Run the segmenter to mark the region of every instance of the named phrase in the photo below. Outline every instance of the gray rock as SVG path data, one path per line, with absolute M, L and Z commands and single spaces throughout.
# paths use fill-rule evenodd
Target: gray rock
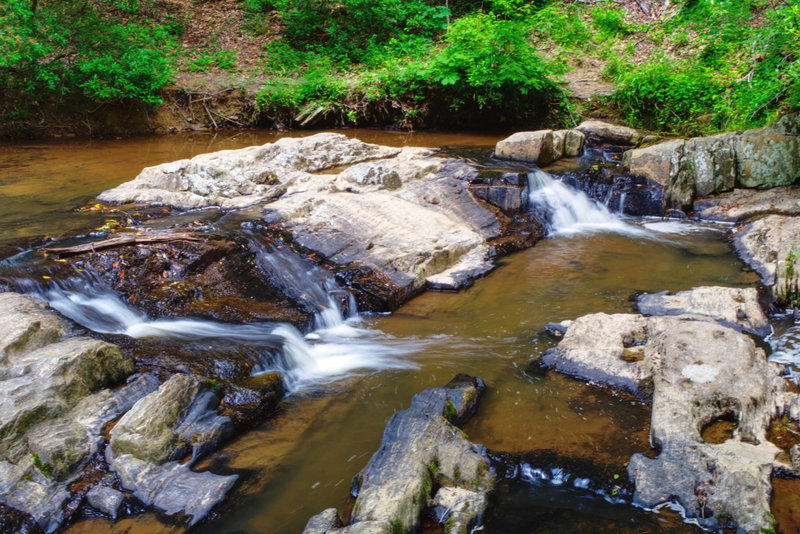
M 685 508 L 689 517 L 695 518 L 706 528 L 717 528 L 717 517 L 731 517 L 743 532 L 772 527 L 769 504 L 771 471 L 777 466 L 780 450 L 766 439 L 766 430 L 777 408 L 786 404 L 786 384 L 779 376 L 779 367 L 766 361 L 765 355 L 749 337 L 702 316 L 651 317 L 595 314 L 574 320 L 560 345 L 549 352 L 549 362 L 558 368 L 565 367 L 580 377 L 652 395 L 651 439 L 661 452 L 655 460 L 636 453 L 628 466 L 628 475 L 635 485 L 634 502 L 650 508 L 673 498 Z M 720 444 L 706 443 L 700 434 L 704 426 L 727 413 L 738 414 L 738 426 L 732 438 Z M 636 349 L 635 353 L 626 355 L 626 349 Z
M 217 415 L 215 409 L 219 402 L 212 392 L 208 391 L 200 380 L 190 375 L 174 375 L 156 391 L 139 400 L 112 429 L 110 443 L 114 455 L 130 454 L 140 459 L 156 464 L 180 458 L 191 452 L 201 454 L 215 447 L 233 431 L 230 418 Z
M 119 491 L 112 488 L 101 486 L 96 486 L 87 492 L 86 497 L 90 505 L 99 511 L 115 519 L 116 519 L 120 507 L 124 499 L 124 495 Z
M 304 529 L 303 534 L 325 534 L 326 532 L 339 529 L 342 525 L 336 508 L 329 508 L 310 518 Z
M 588 136 L 594 136 L 611 143 L 627 145 L 639 145 L 643 138 L 639 132 L 631 128 L 595 120 L 586 120 L 579 125 L 574 129 Z
M 734 148 L 736 152 L 737 162 L 737 182 L 740 186 L 762 189 L 793 184 L 800 175 L 800 138 L 796 135 L 790 135 L 779 133 L 769 128 L 745 131 L 737 140 Z
M 656 316 L 695 314 L 709 317 L 730 328 L 762 337 L 768 336 L 771 332 L 769 320 L 759 303 L 757 290 L 753 288 L 700 287 L 670 295 L 666 292 L 639 295 L 637 307 L 643 315 Z
M 800 217 L 788 217 L 776 215 L 771 215 L 753 221 L 734 233 L 732 242 L 741 259 L 759 274 L 764 285 L 771 288 L 773 300 L 780 304 L 788 304 L 798 293 L 798 279 L 800 271 L 797 261 L 800 254 Z
M 236 150 L 226 150 L 146 168 L 133 180 L 101 194 L 98 198 L 103 201 L 116 202 L 139 202 L 171 205 L 183 208 L 214 206 L 233 208 L 244 207 L 275 196 L 275 189 L 305 175 L 338 166 L 348 165 L 372 159 L 389 157 L 398 153 L 399 149 L 367 144 L 340 134 L 324 133 L 302 138 L 284 138 L 273 143 Z
M 67 517 L 63 508 L 71 496 L 66 484 L 83 468 L 102 442 L 101 430 L 105 424 L 120 415 L 157 385 L 152 377 L 142 377 L 115 391 L 100 388 L 117 383 L 133 370 L 133 362 L 113 345 L 86 337 L 62 338 L 68 330 L 67 325 L 38 300 L 16 294 L 2 293 L 0 297 L 0 321 L 9 326 L 0 334 L 3 349 L 0 353 L 0 502 L 32 516 L 46 533 L 56 531 Z
M 563 153 L 564 136 L 559 134 L 560 143 L 556 146 L 553 130 L 539 130 L 541 131 L 521 132 L 515 133 L 503 140 L 499 141 L 496 145 L 494 154 L 496 158 L 523 161 L 533 163 L 541 167 L 547 165 L 560 158 Z
M 449 270 L 465 278 L 474 271 L 476 255 L 487 257 L 492 250 L 486 243 L 505 232 L 499 221 L 505 216 L 476 199 L 470 191 L 470 183 L 479 172 L 461 160 L 435 157 L 432 149 L 409 147 L 399 149 L 366 144 L 339 134 L 322 134 L 300 139 L 282 139 L 276 143 L 234 151 L 223 151 L 145 169 L 136 179 L 104 193 L 99 198 L 106 201 L 166 204 L 183 208 L 216 205 L 232 209 L 261 203 L 266 223 L 283 225 L 301 246 L 340 265 L 373 272 L 387 285 L 394 301 L 401 302 L 425 287 L 429 277 Z M 520 188 L 486 191 L 485 198 L 509 210 L 522 210 L 527 197 Z M 453 281 L 459 286 L 469 282 L 466 278 Z
M 770 214 L 800 216 L 800 189 L 796 186 L 788 186 L 786 187 L 778 187 L 766 190 L 736 189 L 730 192 L 695 200 L 693 209 L 694 213 L 693 218 L 701 220 L 739 222 Z
M 444 487 L 464 487 L 483 495 L 491 488 L 494 477 L 484 448 L 470 443 L 454 425 L 463 423 L 474 411 L 478 397 L 483 388 L 481 380 L 461 375 L 444 387 L 428 389 L 414 396 L 409 409 L 394 414 L 387 424 L 383 434 L 381 446 L 355 481 L 358 493 L 352 515 L 352 524 L 369 521 L 381 521 L 413 531 L 418 524 L 420 513 L 427 505 L 434 482 Z M 476 510 L 479 516 L 484 509 Z
M 224 476 L 217 475 L 207 472 L 197 473 L 190 470 L 188 466 L 173 462 L 157 465 L 145 461 L 128 454 L 114 456 L 111 466 L 118 476 L 123 487 L 133 491 L 135 496 L 147 505 L 154 506 L 170 515 L 181 513 L 191 517 L 190 524 L 194 524 L 206 516 L 213 507 L 223 500 L 238 478 L 238 475 Z
M 33 298 L 14 293 L 0 293 L 0 310 L 2 310 L 3 328 L 0 332 L 0 364 L 5 363 L 8 356 L 36 349 L 57 341 L 66 329 L 66 325 L 58 318 L 47 310 L 47 306 L 42 302 Z
M 528 193 L 527 188 L 513 185 L 471 185 L 470 190 L 475 196 L 484 200 L 496 206 L 506 213 L 515 213 L 527 208 L 528 200 Z
M 461 534 L 470 531 L 479 521 L 483 512 L 487 506 L 487 497 L 485 493 L 477 492 L 457 487 L 446 487 L 438 490 L 433 500 L 433 509 L 438 522 L 445 525 L 444 534 Z
M 623 155 L 623 163 L 634 175 L 643 176 L 664 185 L 664 206 L 674 206 L 684 209 L 690 208 L 695 198 L 731 191 L 735 186 L 764 189 L 793 184 L 800 175 L 800 138 L 794 133 L 787 133 L 792 127 L 789 119 L 774 126 L 737 133 L 732 132 L 706 137 L 669 141 L 645 148 L 628 151 Z
M 563 142 L 563 157 L 577 157 L 581 155 L 584 145 L 586 136 L 581 132 L 577 130 L 563 130 L 554 132 L 554 135 L 563 132 L 564 139 Z

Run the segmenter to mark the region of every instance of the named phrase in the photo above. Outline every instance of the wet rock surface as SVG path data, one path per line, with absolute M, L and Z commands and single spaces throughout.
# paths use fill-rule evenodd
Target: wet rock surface
M 532 163 L 538 166 L 545 166 L 563 157 L 575 157 L 581 154 L 585 138 L 584 132 L 577 130 L 543 130 L 527 132 L 517 132 L 496 144 L 494 156 L 499 159 L 514 160 Z
M 262 202 L 264 223 L 287 236 L 293 245 L 327 262 L 326 266 L 346 280 L 354 280 L 353 289 L 377 285 L 369 280 L 377 280 L 389 296 L 377 294 L 385 309 L 392 309 L 426 287 L 430 278 L 445 273 L 430 283 L 436 289 L 455 289 L 492 269 L 492 256 L 532 244 L 543 232 L 531 232 L 531 220 L 524 229 L 507 219 L 524 208 L 523 189 L 513 184 L 484 186 L 472 183 L 479 172 L 460 159 L 435 157 L 431 149 L 409 148 L 397 149 L 366 144 L 338 134 L 320 134 L 302 139 L 284 139 L 272 144 L 235 151 L 225 151 L 148 169 L 136 179 L 100 196 L 104 201 L 161 203 L 184 208 L 214 204 L 234 208 Z M 267 176 L 253 191 L 241 184 L 260 180 Z
M 637 308 L 643 315 L 656 316 L 694 314 L 707 316 L 728 327 L 761 337 L 767 337 L 771 332 L 769 320 L 759 303 L 757 290 L 752 288 L 699 287 L 671 295 L 667 292 L 652 294 L 644 294 L 638 297 Z
M 63 506 L 71 496 L 66 483 L 76 475 L 97 451 L 102 439 L 100 434 L 102 425 L 120 415 L 127 405 L 143 391 L 138 385 L 129 385 L 115 392 L 101 389 L 119 382 L 133 371 L 133 362 L 111 344 L 85 337 L 60 337 L 70 330 L 69 326 L 35 299 L 14 294 L 0 294 L 0 315 L 9 328 L 5 331 L 0 348 L 4 357 L 0 363 L 0 502 L 31 516 L 45 532 L 53 532 L 68 518 Z
M 610 143 L 624 145 L 631 145 L 635 146 L 640 144 L 644 138 L 643 134 L 632 128 L 596 120 L 587 120 L 578 125 L 575 129 L 581 132 L 588 137 L 593 137 Z
M 486 494 L 491 488 L 495 478 L 485 448 L 470 443 L 456 426 L 464 423 L 474 412 L 478 398 L 484 388 L 482 380 L 461 374 L 446 386 L 428 389 L 414 396 L 410 408 L 394 414 L 385 427 L 380 448 L 353 482 L 357 496 L 351 517 L 351 524 L 340 532 L 375 532 L 414 531 L 418 526 L 421 512 L 435 502 L 440 506 L 450 502 L 452 494 L 468 496 L 463 505 L 450 510 L 452 515 L 442 514 L 441 522 L 451 521 L 447 531 L 468 530 L 480 520 L 486 505 Z M 320 516 L 314 516 L 326 530 L 305 530 L 307 534 L 328 531 L 327 523 L 323 525 Z M 431 495 L 434 487 L 439 487 L 440 496 Z
M 746 224 L 734 233 L 732 241 L 740 257 L 761 276 L 762 283 L 771 289 L 773 301 L 782 305 L 789 304 L 798 298 L 798 271 L 797 262 L 800 251 L 800 217 L 791 217 L 776 215 L 770 215 Z
M 694 203 L 693 212 L 693 218 L 700 220 L 735 222 L 744 222 L 759 216 L 770 215 L 800 216 L 800 189 L 796 186 L 785 186 L 764 190 L 738 189 L 711 197 L 698 198 Z
M 626 389 L 652 400 L 651 437 L 659 452 L 655 459 L 636 453 L 628 466 L 628 476 L 635 486 L 634 502 L 650 508 L 674 498 L 686 510 L 688 515 L 710 529 L 734 524 L 746 532 L 772 527 L 769 500 L 771 490 L 770 479 L 773 469 L 779 465 L 780 450 L 766 439 L 766 431 L 774 414 L 786 404 L 787 384 L 780 378 L 778 366 L 767 362 L 765 354 L 745 335 L 701 315 L 647 317 L 631 314 L 593 314 L 571 321 L 560 345 L 545 354 L 543 360 L 548 365 L 579 378 Z M 720 443 L 706 443 L 700 434 L 705 426 L 729 413 L 737 414 L 737 427 L 731 438 Z

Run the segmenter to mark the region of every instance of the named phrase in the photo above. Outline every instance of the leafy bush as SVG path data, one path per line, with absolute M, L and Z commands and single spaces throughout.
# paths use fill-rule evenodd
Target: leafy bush
M 592 35 L 581 18 L 582 10 L 572 4 L 566 5 L 561 2 L 555 2 L 534 13 L 530 18 L 536 32 L 542 36 L 564 47 L 586 48 L 590 45 Z
M 294 49 L 313 50 L 344 63 L 362 61 L 370 50 L 383 47 L 392 40 L 403 40 L 407 38 L 431 38 L 445 29 L 449 11 L 443 6 L 432 6 L 417 0 L 274 0 L 284 26 L 283 37 Z
M 605 39 L 624 35 L 630 32 L 630 30 L 624 19 L 624 12 L 617 8 L 599 8 L 591 11 L 591 19 L 601 38 Z
M 5 102 L 4 111 L 18 116 L 21 109 L 37 101 L 57 100 L 69 96 L 78 96 L 95 101 L 133 100 L 153 104 L 161 102 L 158 90 L 172 78 L 172 62 L 169 53 L 175 41 L 163 27 L 144 21 L 140 23 L 127 22 L 127 15 L 139 5 L 135 3 L 124 3 L 118 17 L 114 15 L 121 8 L 114 3 L 98 0 L 93 3 L 53 2 L 34 4 L 21 0 L 6 0 L 0 7 L 0 85 Z

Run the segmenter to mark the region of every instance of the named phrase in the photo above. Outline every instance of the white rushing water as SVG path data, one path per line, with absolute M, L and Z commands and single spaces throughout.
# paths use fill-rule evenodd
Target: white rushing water
M 531 206 L 545 211 L 549 236 L 566 236 L 594 232 L 614 232 L 634 236 L 641 236 L 647 233 L 642 228 L 626 223 L 619 214 L 613 213 L 603 204 L 591 198 L 583 192 L 573 188 L 543 171 L 536 170 L 527 174 L 530 188 L 529 201 Z
M 288 390 L 296 391 L 308 385 L 322 383 L 352 375 L 360 371 L 405 368 L 415 368 L 414 364 L 401 357 L 416 349 L 405 342 L 401 344 L 378 331 L 358 327 L 359 317 L 344 319 L 338 312 L 330 313 L 316 322 L 326 326 L 311 333 L 308 340 L 293 325 L 281 323 L 230 324 L 200 319 L 150 319 L 143 313 L 132 308 L 110 290 L 85 280 L 73 280 L 69 282 L 32 291 L 48 301 L 53 308 L 87 329 L 100 333 L 124 335 L 136 338 L 158 338 L 191 341 L 202 340 L 213 347 L 214 342 L 247 344 L 263 350 L 262 364 L 253 372 L 281 371 Z M 280 358 L 271 357 L 276 350 L 281 354 Z

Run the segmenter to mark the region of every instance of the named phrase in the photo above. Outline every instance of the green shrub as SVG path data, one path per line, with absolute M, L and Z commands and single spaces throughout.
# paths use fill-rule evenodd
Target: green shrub
M 599 8 L 591 11 L 591 17 L 594 26 L 602 39 L 612 38 L 624 35 L 630 32 L 630 30 L 624 19 L 624 12 L 617 8 Z
M 101 1 L 83 3 L 63 2 L 40 2 L 35 12 L 30 1 L 8 0 L 0 5 L 0 85 L 5 102 L 14 102 L 17 110 L 5 107 L 6 114 L 16 112 L 35 101 L 41 102 L 71 96 L 79 96 L 95 101 L 135 100 L 151 104 L 160 103 L 159 89 L 172 79 L 171 51 L 174 47 L 174 39 L 163 27 L 144 20 L 139 23 L 129 22 L 127 15 L 138 8 L 138 3 L 117 4 Z M 121 14 L 114 11 L 123 8 Z

